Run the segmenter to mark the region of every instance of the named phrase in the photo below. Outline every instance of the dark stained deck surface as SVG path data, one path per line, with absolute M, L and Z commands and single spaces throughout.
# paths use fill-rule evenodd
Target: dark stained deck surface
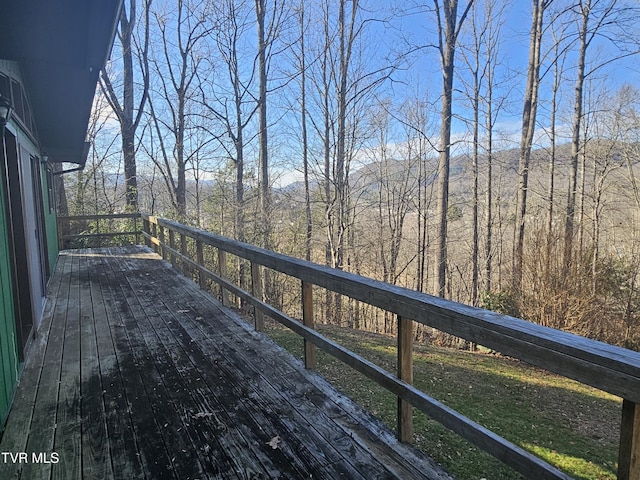
M 424 456 L 395 441 L 392 433 L 264 336 L 251 330 L 245 322 L 144 247 L 62 252 L 50 287 L 43 324 L 30 352 L 0 446 L 0 452 L 25 453 L 16 464 L 11 457 L 0 458 L 0 479 L 111 479 L 258 479 L 266 478 L 299 479 L 317 478 L 374 479 L 441 479 L 450 478 Z

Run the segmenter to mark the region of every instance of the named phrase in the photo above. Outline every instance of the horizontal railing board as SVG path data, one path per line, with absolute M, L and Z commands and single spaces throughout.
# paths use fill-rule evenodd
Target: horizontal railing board
M 119 232 L 97 233 L 89 233 L 66 235 L 61 235 L 61 239 L 65 240 L 69 239 L 88 238 L 93 238 L 104 237 L 109 238 L 121 236 L 130 236 L 141 235 L 141 231 L 125 231 L 123 232 Z
M 102 220 L 125 219 L 132 219 L 141 218 L 141 215 L 137 213 L 122 213 L 120 214 L 107 214 L 85 215 L 61 216 L 58 217 L 58 220 L 63 221 L 71 221 L 94 220 Z
M 272 269 L 395 313 L 423 324 L 510 355 L 532 364 L 622 397 L 640 404 L 640 353 L 511 317 L 454 302 L 404 288 L 277 253 L 163 219 L 157 219 L 158 224 Z

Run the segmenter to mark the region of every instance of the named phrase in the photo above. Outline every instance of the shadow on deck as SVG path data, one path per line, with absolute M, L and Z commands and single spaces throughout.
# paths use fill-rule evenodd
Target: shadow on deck
M 394 434 L 267 338 L 250 330 L 245 322 L 144 247 L 62 251 L 51 285 L 42 326 L 29 354 L 0 446 L 0 451 L 13 454 L 0 459 L 0 478 L 133 479 L 246 479 L 279 478 L 286 479 L 331 478 L 360 479 L 450 479 L 436 464 L 409 446 L 397 443 Z

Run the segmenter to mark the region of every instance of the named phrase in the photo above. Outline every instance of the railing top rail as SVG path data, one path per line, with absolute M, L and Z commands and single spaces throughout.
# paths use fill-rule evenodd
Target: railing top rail
M 576 335 L 482 309 L 461 304 L 404 288 L 281 254 L 180 224 L 169 220 L 143 215 L 145 219 L 266 267 L 386 310 L 453 335 L 478 343 L 529 363 L 549 370 L 640 404 L 640 353 Z
M 89 220 L 102 220 L 117 219 L 136 218 L 140 218 L 143 216 L 139 213 L 117 213 L 113 214 L 92 214 L 82 215 L 60 216 L 56 217 L 61 221 L 66 221 Z

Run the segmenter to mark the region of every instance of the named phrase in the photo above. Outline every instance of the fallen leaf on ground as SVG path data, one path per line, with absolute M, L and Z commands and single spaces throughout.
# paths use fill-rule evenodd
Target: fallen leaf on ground
M 267 445 L 271 446 L 272 449 L 278 449 L 280 444 L 281 440 L 279 436 L 274 436 L 268 443 L 267 441 Z
M 193 418 L 207 418 L 213 416 L 213 413 L 209 412 L 199 412 L 195 414 L 194 413 Z

